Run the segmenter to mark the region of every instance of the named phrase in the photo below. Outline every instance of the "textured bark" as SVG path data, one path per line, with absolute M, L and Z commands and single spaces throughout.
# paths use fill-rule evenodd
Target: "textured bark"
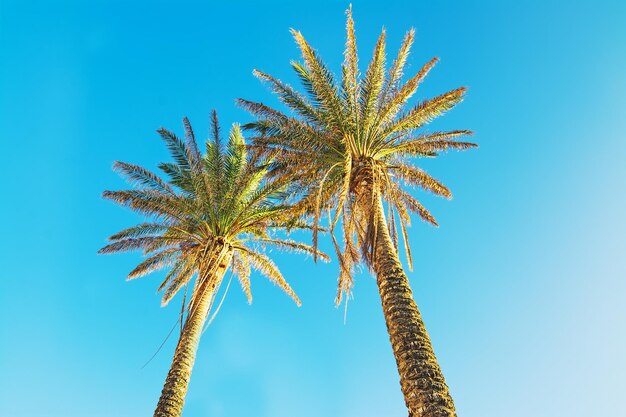
M 185 399 L 203 327 L 206 321 L 209 311 L 213 294 L 223 278 L 229 256 L 227 259 L 216 272 L 216 279 L 212 280 L 202 292 L 193 311 L 186 319 L 180 339 L 176 348 L 171 367 L 166 378 L 162 392 L 153 417 L 181 417 Z
M 401 387 L 409 413 L 409 417 L 456 417 L 455 407 L 442 373 L 434 354 L 431 342 L 412 294 L 408 279 L 402 267 L 388 231 L 381 199 L 378 203 L 378 219 L 374 266 L 385 319 L 400 377 Z

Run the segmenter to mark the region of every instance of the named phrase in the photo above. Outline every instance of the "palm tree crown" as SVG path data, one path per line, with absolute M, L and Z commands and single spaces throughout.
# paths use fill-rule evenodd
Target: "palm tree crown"
M 199 291 L 207 280 L 215 279 L 215 271 L 227 259 L 251 303 L 250 280 L 251 268 L 257 269 L 290 296 L 299 305 L 300 301 L 271 259 L 261 251 L 267 244 L 286 249 L 326 256 L 309 246 L 292 240 L 272 237 L 269 229 L 312 229 L 306 222 L 294 221 L 290 213 L 291 207 L 285 199 L 284 183 L 265 179 L 270 164 L 257 156 L 248 154 L 240 128 L 234 124 L 225 147 L 221 143 L 220 131 L 215 111 L 212 115 L 212 138 L 206 142 L 206 153 L 201 155 L 188 119 L 183 119 L 185 137 L 183 141 L 166 129 L 158 130 L 175 162 L 160 163 L 159 167 L 168 177 L 167 181 L 142 167 L 118 161 L 113 167 L 134 184 L 133 189 L 120 191 L 105 191 L 103 196 L 150 218 L 151 222 L 139 224 L 112 235 L 109 239 L 113 242 L 101 249 L 99 253 L 110 253 L 141 249 L 148 257 L 129 273 L 128 278 L 133 279 L 165 267 L 171 267 L 159 289 L 164 291 L 162 304 L 166 305 L 181 288 L 190 284 L 194 276 L 198 273 L 187 310 L 192 308 Z
M 446 186 L 409 161 L 414 157 L 436 157 L 440 151 L 451 149 L 464 150 L 478 145 L 458 140 L 473 133 L 467 130 L 456 130 L 440 132 L 417 132 L 427 123 L 451 109 L 463 99 L 466 88 L 459 88 L 420 102 L 407 110 L 405 106 L 438 59 L 434 58 L 423 66 L 416 75 L 402 83 L 403 72 L 414 38 L 414 30 L 410 30 L 405 36 L 397 56 L 390 68 L 386 68 L 385 45 L 385 30 L 379 37 L 364 76 L 359 75 L 356 42 L 351 9 L 347 10 L 347 39 L 340 85 L 336 83 L 335 78 L 300 32 L 291 30 L 304 61 L 291 63 L 303 86 L 306 94 L 301 94 L 285 83 L 256 69 L 254 74 L 269 85 L 271 89 L 296 115 L 288 115 L 260 103 L 239 99 L 238 103 L 258 118 L 243 127 L 257 131 L 253 144 L 260 152 L 276 156 L 277 164 L 271 173 L 278 178 L 292 178 L 302 199 L 298 207 L 302 215 L 313 215 L 316 226 L 322 209 L 328 209 L 331 232 L 341 218 L 344 246 L 340 249 L 333 233 L 333 241 L 341 265 L 337 303 L 341 302 L 343 294 L 351 290 L 353 268 L 362 260 L 371 267 L 375 253 L 377 200 L 381 198 L 389 204 L 387 210 L 389 232 L 397 248 L 398 234 L 402 235 L 410 268 L 412 263 L 405 227 L 410 224 L 410 212 L 416 213 L 425 221 L 437 226 L 435 218 L 420 202 L 404 189 L 403 185 L 415 186 L 449 199 L 452 193 Z M 317 232 L 313 230 L 313 245 L 317 247 Z M 399 222 L 401 233 L 396 229 Z

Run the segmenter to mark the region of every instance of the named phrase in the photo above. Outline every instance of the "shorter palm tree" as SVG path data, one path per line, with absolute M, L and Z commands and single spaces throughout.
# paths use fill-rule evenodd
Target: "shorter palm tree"
M 312 229 L 308 223 L 293 219 L 284 183 L 265 178 L 271 163 L 246 152 L 245 142 L 238 125 L 233 126 L 226 147 L 222 145 L 217 116 L 212 112 L 212 138 L 206 142 L 206 154 L 200 153 L 188 118 L 183 119 L 185 137 L 183 141 L 166 129 L 158 130 L 175 162 L 161 163 L 158 167 L 169 177 L 167 181 L 140 166 L 117 162 L 113 166 L 135 186 L 129 190 L 104 192 L 104 197 L 148 217 L 152 220 L 129 228 L 110 237 L 111 243 L 98 252 L 106 254 L 140 249 L 148 257 L 128 274 L 129 280 L 169 266 L 169 271 L 159 287 L 164 293 L 161 305 L 166 305 L 182 288 L 186 289 L 181 314 L 181 333 L 154 417 L 172 417 L 181 415 L 199 341 L 216 294 L 229 267 L 240 283 L 250 303 L 252 299 L 250 288 L 251 269 L 255 268 L 290 296 L 300 306 L 300 301 L 275 264 L 262 250 L 267 245 L 328 258 L 312 247 L 289 239 L 275 237 L 270 234 L 272 229 L 281 229 L 288 232 L 295 229 Z

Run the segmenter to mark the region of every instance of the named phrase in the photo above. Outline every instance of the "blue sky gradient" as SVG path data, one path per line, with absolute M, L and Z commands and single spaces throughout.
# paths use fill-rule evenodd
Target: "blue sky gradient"
M 418 32 L 409 70 L 415 71 L 434 55 L 442 58 L 417 95 L 423 99 L 465 84 L 470 90 L 465 102 L 432 125 L 431 129 L 472 129 L 481 148 L 419 163 L 453 190 L 452 202 L 418 193 L 440 222 L 438 230 L 417 221 L 409 231 L 416 267 L 409 277 L 458 409 L 462 417 L 589 416 L 618 415 L 623 408 L 626 367 L 626 260 L 626 143 L 626 5 L 623 1 L 427 2 L 391 1 L 353 1 L 361 66 L 367 61 L 382 26 L 388 30 L 389 56 L 394 55 L 405 31 L 414 26 Z M 342 59 L 346 2 L 164 2 L 80 1 L 34 2 L 0 0 L 0 130 L 4 196 L 1 207 L 0 376 L 0 415 L 16 417 L 151 416 L 171 359 L 176 339 L 172 337 L 151 363 L 142 369 L 177 319 L 176 303 L 161 309 L 156 291 L 159 275 L 125 283 L 125 274 L 140 260 L 139 255 L 96 256 L 108 235 L 139 220 L 137 216 L 101 199 L 101 191 L 124 186 L 110 168 L 116 158 L 153 168 L 168 155 L 154 130 L 162 126 L 181 132 L 181 118 L 188 115 L 199 137 L 208 131 L 208 113 L 215 107 L 224 126 L 251 119 L 233 103 L 236 97 L 278 103 L 251 74 L 255 67 L 296 85 L 289 61 L 299 55 L 287 29 L 298 28 L 336 72 Z M 304 302 L 300 309 L 261 276 L 253 276 L 254 303 L 249 307 L 237 285 L 233 285 L 219 315 L 202 339 L 184 414 L 189 417 L 373 417 L 406 415 L 374 280 L 365 272 L 358 277 L 345 326 L 342 309 L 333 308 L 338 263 L 314 265 L 310 258 L 274 252 L 278 264 Z

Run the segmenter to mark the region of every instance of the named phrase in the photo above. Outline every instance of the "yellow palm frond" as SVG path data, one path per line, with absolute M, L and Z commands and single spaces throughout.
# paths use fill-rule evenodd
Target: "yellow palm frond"
M 291 32 L 301 51 L 308 73 L 312 88 L 320 108 L 329 113 L 333 116 L 332 120 L 335 124 L 335 128 L 342 130 L 345 119 L 345 114 L 338 94 L 333 75 L 318 57 L 299 31 L 292 30 Z
M 438 195 L 443 196 L 449 199 L 452 197 L 450 190 L 443 184 L 421 169 L 416 167 L 405 164 L 398 165 L 394 165 L 390 166 L 391 171 L 407 183 Z
M 251 304 L 252 302 L 251 284 L 250 279 L 251 269 L 245 252 L 237 251 L 234 255 L 233 259 L 232 270 L 237 277 L 245 294 L 247 298 L 248 303 Z
M 406 229 L 406 225 L 404 221 L 400 220 L 402 234 L 403 238 L 403 242 L 407 259 L 408 267 L 409 265 L 409 270 L 413 271 L 413 262 L 412 257 L 409 240 L 408 239 L 408 235 Z
M 139 264 L 128 274 L 128 279 L 134 279 L 145 275 L 170 265 L 175 262 L 180 253 L 179 248 L 169 248 L 157 253 L 155 253 Z
M 363 134 L 366 134 L 375 121 L 376 113 L 378 106 L 378 100 L 385 78 L 385 33 L 384 29 L 379 37 L 374 50 L 372 59 L 368 67 L 361 85 L 361 114 L 363 130 Z
M 435 66 L 439 59 L 435 57 L 430 61 L 425 64 L 419 72 L 405 83 L 395 94 L 391 95 L 389 99 L 385 101 L 383 106 L 380 111 L 378 117 L 379 126 L 383 126 L 395 118 L 398 113 L 416 91 L 419 85 L 423 80 L 431 69 Z
M 358 61 L 356 39 L 354 27 L 354 22 L 352 16 L 352 8 L 351 5 L 346 12 L 347 17 L 346 26 L 346 40 L 343 69 L 344 73 L 344 87 L 346 100 L 355 120 L 354 123 L 358 125 L 358 100 L 359 94 L 358 75 Z
M 301 301 L 287 282 L 276 265 L 274 263 L 267 255 L 251 250 L 247 250 L 248 259 L 251 266 L 265 276 L 272 282 L 280 288 L 295 301 L 298 306 L 301 306 Z
M 280 249 L 280 248 L 299 253 L 315 254 L 315 255 L 328 263 L 331 259 L 324 253 L 317 249 L 312 246 L 289 239 L 280 239 L 263 238 L 255 240 L 260 243 L 272 245 Z
M 396 58 L 393 63 L 386 80 L 385 86 L 381 94 L 380 103 L 383 105 L 387 104 L 389 98 L 396 94 L 398 86 L 403 75 L 403 70 L 409 56 L 411 47 L 414 41 L 415 31 L 414 29 L 410 29 L 406 34 L 404 38 Z
M 462 87 L 448 92 L 429 100 L 425 100 L 400 118 L 384 128 L 384 134 L 389 135 L 419 128 L 420 127 L 453 108 L 457 104 L 461 102 L 466 92 L 466 88 Z

